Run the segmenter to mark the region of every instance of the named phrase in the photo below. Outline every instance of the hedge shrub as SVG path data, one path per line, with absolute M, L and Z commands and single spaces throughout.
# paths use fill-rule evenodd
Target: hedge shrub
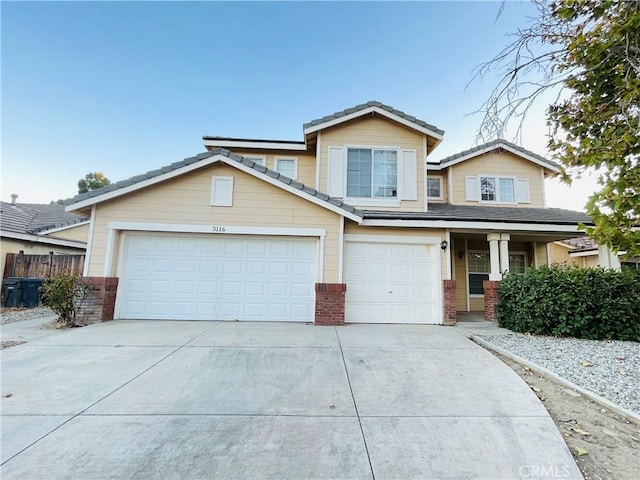
M 609 339 L 633 341 L 640 341 L 640 275 L 632 270 L 624 269 L 620 272 L 598 268 L 581 268 L 563 264 L 528 269 L 525 275 L 508 274 L 501 283 L 498 291 L 500 299 L 496 312 L 499 325 L 517 332 L 588 339 Z

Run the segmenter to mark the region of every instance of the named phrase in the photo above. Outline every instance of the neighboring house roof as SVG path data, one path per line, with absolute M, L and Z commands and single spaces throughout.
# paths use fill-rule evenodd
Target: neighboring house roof
M 363 210 L 364 219 L 423 220 L 490 222 L 543 224 L 562 225 L 593 224 L 591 217 L 581 212 L 552 208 L 536 208 L 460 205 L 430 203 L 427 212 L 400 212 Z
M 66 200 L 67 210 L 74 210 L 105 201 L 166 180 L 220 161 L 237 168 L 317 204 L 358 222 L 362 219 L 362 212 L 338 199 L 291 179 L 241 156 L 221 148 L 216 149 L 196 155 L 160 168 L 106 186 L 100 189 L 87 192 Z
M 564 240 L 561 242 L 576 250 L 597 250 L 598 246 L 594 240 L 587 236 L 582 236 L 584 237 L 580 237 Z
M 10 239 L 83 249 L 86 248 L 87 243 L 44 236 L 52 230 L 59 230 L 76 226 L 86 222 L 87 218 L 73 213 L 67 212 L 63 206 L 56 204 L 52 205 L 44 204 L 14 204 L 6 202 L 0 202 L 0 236 Z
M 304 133 L 307 134 L 332 126 L 372 113 L 376 113 L 396 121 L 433 137 L 438 141 L 442 140 L 443 136 L 445 132 L 437 127 L 397 109 L 377 101 L 370 101 L 363 104 L 360 104 L 308 122 L 303 125 Z
M 0 202 L 0 229 L 4 232 L 9 232 L 25 234 L 36 234 L 44 231 L 62 227 L 71 226 L 87 221 L 88 218 L 72 213 L 66 211 L 62 205 L 54 204 L 31 204 Z
M 522 158 L 544 167 L 554 172 L 558 173 L 562 170 L 558 164 L 520 146 L 502 139 L 499 139 L 486 143 L 441 159 L 438 162 L 430 163 L 430 166 L 438 166 L 442 169 L 496 150 L 504 150 Z

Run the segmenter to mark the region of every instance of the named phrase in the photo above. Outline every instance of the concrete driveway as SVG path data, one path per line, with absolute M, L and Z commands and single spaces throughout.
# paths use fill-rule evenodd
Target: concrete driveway
M 194 479 L 232 478 L 298 479 L 337 478 L 343 479 L 582 478 L 560 435 L 545 409 L 523 381 L 499 360 L 451 328 L 434 326 L 354 325 L 334 328 L 300 324 L 197 322 L 115 321 L 57 333 L 2 352 L 2 479 L 66 479 L 131 478 Z

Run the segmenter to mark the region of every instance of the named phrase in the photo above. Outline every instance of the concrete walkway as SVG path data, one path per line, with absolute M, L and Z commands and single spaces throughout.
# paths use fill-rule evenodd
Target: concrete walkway
M 452 328 L 433 326 L 377 325 L 352 325 L 336 328 L 278 323 L 115 321 L 54 334 L 2 352 L 2 479 L 154 478 L 173 479 L 236 478 L 310 479 L 323 478 L 359 479 L 548 478 L 551 469 L 563 478 L 583 478 L 553 422 L 538 399 L 513 371 Z

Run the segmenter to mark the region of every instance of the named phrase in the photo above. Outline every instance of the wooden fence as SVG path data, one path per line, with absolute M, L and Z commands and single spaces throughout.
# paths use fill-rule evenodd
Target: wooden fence
M 3 278 L 12 277 L 30 277 L 49 278 L 64 274 L 68 274 L 78 276 L 82 275 L 85 257 L 85 255 L 36 255 L 7 253 L 6 256 Z

